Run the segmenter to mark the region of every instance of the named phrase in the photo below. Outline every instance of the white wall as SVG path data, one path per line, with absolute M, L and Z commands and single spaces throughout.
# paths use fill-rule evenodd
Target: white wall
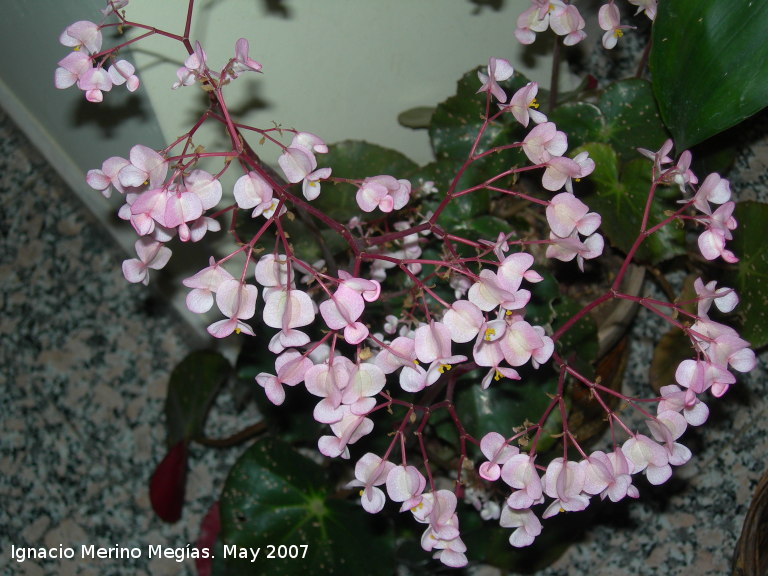
M 539 70 L 529 70 L 520 64 L 522 49 L 513 36 L 517 15 L 529 4 L 528 0 L 506 0 L 499 12 L 486 7 L 475 15 L 476 6 L 468 0 L 285 0 L 289 18 L 266 14 L 263 0 L 198 0 L 200 14 L 194 22 L 192 40 L 199 40 L 207 51 L 209 65 L 218 69 L 234 54 L 234 43 L 240 36 L 250 40 L 251 56 L 263 64 L 264 75 L 245 75 L 229 89 L 235 106 L 256 97 L 264 107 L 247 113 L 247 121 L 266 128 L 272 122 L 316 133 L 329 142 L 350 138 L 364 139 L 398 149 L 420 162 L 428 162 L 430 154 L 426 132 L 404 129 L 397 124 L 397 114 L 411 107 L 435 104 L 454 93 L 456 81 L 468 70 L 486 62 L 490 56 L 506 58 L 535 79 L 547 84 L 550 71 L 544 58 Z M 136 59 L 156 65 L 142 74 L 165 137 L 177 136 L 186 128 L 178 121 L 192 116 L 189 90 L 170 91 L 177 66 L 185 54 L 163 39 L 155 44 L 155 49 L 178 62 L 161 64 L 153 55 L 139 54 Z M 167 23 L 174 31 L 181 31 L 179 16 L 186 0 L 132 0 L 129 15 Z

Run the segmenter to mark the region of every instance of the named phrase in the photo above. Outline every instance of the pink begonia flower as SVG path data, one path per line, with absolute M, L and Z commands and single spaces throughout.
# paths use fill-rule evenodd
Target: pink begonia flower
M 680 188 L 681 192 L 685 193 L 687 184 L 698 184 L 698 179 L 694 173 L 690 170 L 690 164 L 692 160 L 692 155 L 690 151 L 686 150 L 681 153 L 677 163 L 674 166 L 669 168 L 661 174 L 661 181 L 670 184 L 674 183 Z
M 513 546 L 517 548 L 525 547 L 531 545 L 537 536 L 541 533 L 542 525 L 537 516 L 529 509 L 519 510 L 506 506 L 502 509 L 499 523 L 501 527 L 510 528 L 516 528 L 509 537 L 509 543 Z
M 111 90 L 113 84 L 108 72 L 102 68 L 94 67 L 85 71 L 78 79 L 77 83 L 78 87 L 85 92 L 86 99 L 90 102 L 94 102 L 98 103 L 103 101 L 103 92 L 107 92 Z
M 562 8 L 555 9 L 551 13 L 549 23 L 552 30 L 559 36 L 564 36 L 563 43 L 567 46 L 572 46 L 578 43 L 587 36 L 583 29 L 586 23 L 577 8 L 572 3 Z
M 482 311 L 488 312 L 500 306 L 506 310 L 520 310 L 530 301 L 531 294 L 529 290 L 519 289 L 519 281 L 510 281 L 506 278 L 488 269 L 482 269 L 478 277 L 478 281 L 473 284 L 468 293 L 468 300 Z
M 462 567 L 468 562 L 464 554 L 466 547 L 461 540 L 458 525 L 458 517 L 455 511 L 457 503 L 456 495 L 448 490 L 438 490 L 437 492 L 427 493 L 422 496 L 422 502 L 412 510 L 415 519 L 420 522 L 429 524 L 421 539 L 422 548 L 429 552 L 437 550 L 433 557 L 451 567 Z
M 699 395 L 712 387 L 713 393 L 716 397 L 722 396 L 732 384 L 736 382 L 735 376 L 728 371 L 727 367 L 716 365 L 708 361 L 687 359 L 681 362 L 676 369 L 675 378 L 676 382 L 681 386 L 690 390 Z
M 250 326 L 242 321 L 252 318 L 255 313 L 255 305 L 258 294 L 258 290 L 255 286 L 243 283 L 234 279 L 226 279 L 220 283 L 216 292 L 216 303 L 219 309 L 228 319 L 215 322 L 208 326 L 207 330 L 213 337 L 222 338 L 234 332 L 238 333 L 243 332 L 250 335 L 254 335 L 253 331 Z
M 312 133 L 299 132 L 294 135 L 291 143 L 283 152 L 278 159 L 278 164 L 289 182 L 294 183 L 300 182 L 311 177 L 328 177 L 313 173 L 317 167 L 316 153 L 328 153 L 328 146 L 318 137 Z
M 737 371 L 744 373 L 751 371 L 756 366 L 755 353 L 749 347 L 749 343 L 739 337 L 737 332 L 732 328 L 705 318 L 701 318 L 690 327 L 690 335 L 695 339 L 697 346 L 711 364 L 724 368 L 730 367 Z
M 275 369 L 276 375 L 263 372 L 257 375 L 255 379 L 258 384 L 264 388 L 268 399 L 275 405 L 280 405 L 284 402 L 286 395 L 283 386 L 295 386 L 302 382 L 306 373 L 313 364 L 311 360 L 297 350 L 288 350 L 277 357 L 275 361 Z
M 588 236 L 595 232 L 601 224 L 601 216 L 596 213 L 590 213 L 589 208 L 572 194 L 565 192 L 557 195 L 551 200 L 546 209 L 546 218 L 553 233 L 562 238 L 569 237 L 576 231 L 580 234 Z
M 697 313 L 698 317 L 706 317 L 713 302 L 717 309 L 724 313 L 730 312 L 738 305 L 739 301 L 737 293 L 731 288 L 723 287 L 716 289 L 717 284 L 716 281 L 711 281 L 705 285 L 700 277 L 694 281 L 694 289 L 698 298 Z
M 179 239 L 187 242 L 190 238 L 190 231 L 187 223 L 195 221 L 201 217 L 203 212 L 216 206 L 222 197 L 222 188 L 221 183 L 206 171 L 198 169 L 182 176 L 182 181 L 178 188 L 168 195 L 163 216 L 161 220 L 156 219 L 159 223 L 167 228 L 178 228 Z
M 532 44 L 535 40 L 537 33 L 545 31 L 550 26 L 550 12 L 559 9 L 563 9 L 565 6 L 561 0 L 531 0 L 531 6 L 522 13 L 518 17 L 514 34 L 520 43 L 526 45 Z
M 309 174 L 313 172 L 317 166 L 317 162 L 313 154 L 304 148 L 288 146 L 278 158 L 278 163 L 286 178 L 291 183 L 297 183 L 307 178 Z
M 92 63 L 89 56 L 83 52 L 72 52 L 60 61 L 54 75 L 54 84 L 57 89 L 65 89 L 77 83 L 84 74 L 92 68 Z
M 375 302 L 379 298 L 381 291 L 381 284 L 375 280 L 369 280 L 353 276 L 344 270 L 340 270 L 337 275 L 342 282 L 342 285 L 355 291 L 361 295 L 366 302 Z
M 213 306 L 214 300 L 214 295 L 223 281 L 228 280 L 234 280 L 234 277 L 217 263 L 212 256 L 209 261 L 209 266 L 196 273 L 196 274 L 182 281 L 183 285 L 192 289 L 186 297 L 186 304 L 188 309 L 193 312 L 199 314 L 207 312 Z
M 696 218 L 708 227 L 698 238 L 698 243 L 699 249 L 703 257 L 708 260 L 713 260 L 720 256 L 725 261 L 729 263 L 734 263 L 740 260 L 730 251 L 725 248 L 726 241 L 732 239 L 731 231 L 737 227 L 737 223 L 732 214 L 735 207 L 735 202 L 727 202 L 718 208 L 710 215 L 703 217 Z
M 461 343 L 469 342 L 477 336 L 480 328 L 484 323 L 485 319 L 480 309 L 474 304 L 467 300 L 456 300 L 445 313 L 442 320 L 443 324 L 448 328 L 451 338 L 454 342 Z
M 340 457 L 344 459 L 349 459 L 350 455 L 348 445 L 353 444 L 363 437 L 369 434 L 374 429 L 373 421 L 362 415 L 357 415 L 353 414 L 348 406 L 342 404 L 343 417 L 337 422 L 331 424 L 331 429 L 335 436 L 324 436 L 319 439 L 318 443 L 318 447 L 321 453 L 329 457 Z
M 257 263 L 255 269 L 255 278 L 258 283 L 265 288 L 272 287 L 287 287 L 290 269 L 288 259 L 283 255 L 278 255 L 271 253 L 262 256 Z M 294 279 L 291 274 L 291 285 L 294 285 Z
M 501 349 L 508 364 L 514 367 L 522 366 L 531 360 L 535 369 L 549 359 L 554 351 L 554 344 L 551 338 L 545 335 L 544 329 L 540 326 L 533 326 L 523 320 L 514 322 L 507 328 L 504 337 L 500 339 Z
M 600 494 L 601 499 L 607 497 L 613 502 L 617 502 L 628 496 L 632 498 L 639 498 L 639 491 L 632 483 L 632 479 L 631 475 L 634 470 L 632 465 L 621 450 L 618 448 L 606 456 L 611 467 L 612 476 L 606 488 Z
M 645 12 L 646 16 L 651 20 L 655 19 L 657 12 L 657 0 L 628 0 L 630 4 L 638 6 L 637 15 L 641 12 Z
M 668 155 L 671 151 L 673 147 L 673 142 L 671 139 L 667 139 L 658 151 L 654 152 L 643 148 L 637 148 L 638 152 L 642 155 L 654 161 L 654 175 L 659 175 L 662 171 L 664 165 L 672 163 L 674 161 Z
M 534 262 L 534 258 L 531 254 L 524 252 L 518 252 L 508 256 L 501 261 L 499 268 L 497 272 L 498 277 L 506 283 L 508 289 L 512 289 L 515 286 L 519 286 L 524 279 L 532 283 L 542 282 L 543 278 L 539 273 L 534 270 L 530 269 Z
M 101 169 L 97 169 L 89 170 L 86 177 L 86 181 L 90 187 L 97 191 L 101 191 L 103 196 L 107 198 L 111 197 L 111 188 L 113 187 L 121 194 L 125 193 L 125 188 L 120 184 L 118 175 L 121 170 L 130 163 L 127 159 L 119 157 L 110 157 L 103 162 Z
M 588 152 L 582 152 L 572 159 L 565 157 L 554 157 L 546 162 L 546 168 L 542 178 L 542 186 L 549 191 L 557 191 L 564 187 L 569 193 L 573 194 L 573 179 L 577 181 L 593 172 L 595 167 L 594 161 L 588 156 Z
M 122 269 L 124 276 L 128 282 L 135 283 L 142 283 L 147 286 L 149 282 L 149 269 L 159 270 L 163 268 L 168 262 L 172 254 L 171 250 L 161 243 L 145 236 L 137 240 L 134 245 L 139 259 L 129 259 L 124 261 L 122 265 Z
M 383 509 L 386 499 L 383 491 L 376 487 L 385 483 L 387 479 L 387 475 L 391 472 L 395 465 L 391 462 L 385 460 L 374 454 L 369 452 L 362 456 L 355 465 L 355 480 L 349 482 L 346 486 L 351 487 L 359 486 L 363 487 L 360 491 L 361 503 L 364 509 L 370 513 L 378 513 Z
M 600 234 L 596 233 L 589 236 L 582 241 L 578 236 L 578 231 L 575 230 L 570 236 L 562 238 L 553 233 L 550 233 L 550 239 L 551 243 L 547 248 L 545 255 L 549 258 L 553 258 L 564 262 L 568 262 L 576 258 L 579 269 L 584 272 L 584 260 L 596 258 L 602 254 L 604 247 L 604 239 Z
M 187 57 L 182 67 L 178 68 L 176 73 L 178 80 L 172 85 L 172 89 L 177 89 L 182 86 L 188 86 L 194 84 L 197 79 L 203 77 L 207 69 L 206 63 L 207 57 L 199 41 L 196 41 L 193 53 Z
M 63 45 L 79 51 L 83 47 L 89 56 L 97 53 L 101 50 L 102 42 L 102 34 L 98 25 L 89 21 L 78 21 L 68 26 L 61 34 L 58 41 Z
M 432 321 L 428 324 L 420 326 L 414 333 L 415 351 L 417 359 L 422 363 L 430 364 L 426 374 L 426 387 L 437 381 L 443 373 L 451 369 L 451 365 L 468 360 L 465 355 L 452 355 L 450 333 L 449 329 L 441 322 Z
M 728 180 L 723 178 L 718 173 L 711 173 L 705 179 L 695 194 L 693 200 L 693 205 L 700 211 L 706 214 L 710 214 L 711 210 L 708 203 L 721 205 L 729 201 L 731 196 L 730 184 Z M 681 203 L 686 203 L 684 199 Z
M 484 92 L 488 92 L 494 96 L 498 101 L 502 103 L 506 102 L 507 96 L 503 89 L 497 83 L 506 80 L 513 76 L 514 70 L 511 64 L 504 59 L 490 57 L 488 62 L 487 73 L 478 71 L 478 78 L 482 84 L 476 93 Z
M 583 490 L 586 478 L 585 465 L 581 462 L 565 461 L 561 458 L 555 458 L 548 465 L 542 481 L 545 494 L 554 499 L 542 514 L 542 518 L 549 518 L 563 511 L 572 512 L 584 510 L 589 505 L 589 497 Z
M 534 465 L 535 457 L 525 453 L 521 453 L 511 457 L 503 464 L 501 472 L 501 479 L 514 490 L 507 500 L 507 505 L 514 509 L 523 510 L 543 501 L 543 488 L 539 474 Z
M 105 18 L 112 14 L 116 13 L 123 8 L 128 5 L 129 0 L 108 0 L 107 5 L 104 9 L 99 9 Z
M 541 112 L 536 109 L 540 106 L 535 99 L 538 91 L 538 83 L 534 82 L 529 82 L 526 86 L 516 91 L 507 105 L 500 106 L 506 111 L 509 111 L 523 127 L 527 127 L 531 120 L 536 124 L 540 124 L 547 121 L 547 117 Z
M 121 169 L 117 176 L 121 185 L 126 188 L 139 188 L 145 186 L 149 188 L 159 188 L 163 183 L 168 171 L 168 162 L 166 158 L 156 151 L 143 145 L 134 145 L 131 149 L 129 155 L 130 163 Z
M 187 240 L 191 242 L 199 242 L 205 236 L 207 232 L 217 232 L 221 230 L 221 225 L 217 220 L 202 215 L 201 217 L 193 221 L 186 223 L 186 227 L 188 231 L 187 236 Z M 181 232 L 178 236 L 182 237 Z
M 268 346 L 271 352 L 278 354 L 287 348 L 303 346 L 311 340 L 306 333 L 295 329 L 312 323 L 315 317 L 314 304 L 309 295 L 304 292 L 294 289 L 282 289 L 270 288 L 265 291 L 265 303 L 263 313 L 263 320 L 269 327 L 280 328 L 279 332 L 273 336 Z
M 403 208 L 410 200 L 411 186 L 409 181 L 403 179 L 399 180 L 387 175 L 380 175 L 366 178 L 360 186 L 356 194 L 356 200 L 359 207 L 366 212 L 371 212 L 377 208 L 386 213 Z
M 235 200 L 238 206 L 243 209 L 254 209 L 251 215 L 254 218 L 262 214 L 271 205 L 273 194 L 273 190 L 269 183 L 256 172 L 252 171 L 240 177 L 235 183 L 233 191 Z
M 690 389 L 683 389 L 676 385 L 668 385 L 661 387 L 660 392 L 662 399 L 658 405 L 657 411 L 660 413 L 668 410 L 681 412 L 683 416 L 689 425 L 696 426 L 702 425 L 707 419 L 709 414 L 709 410 L 706 404 L 701 402 L 694 390 Z
M 670 410 L 666 410 L 658 414 L 655 420 L 647 420 L 646 422 L 651 433 L 654 439 L 663 444 L 668 454 L 668 463 L 671 465 L 679 466 L 684 464 L 689 461 L 692 455 L 691 451 L 685 446 L 674 441 L 684 433 L 687 428 L 688 424 L 683 415 L 676 411 Z M 653 482 L 653 478 L 649 477 L 649 481 Z M 648 470 L 645 475 L 648 477 Z M 660 482 L 667 481 L 665 479 Z
M 499 479 L 501 475 L 501 467 L 514 456 L 519 454 L 519 448 L 510 446 L 502 435 L 496 432 L 489 432 L 481 439 L 480 446 L 482 452 L 488 461 L 482 463 L 479 468 L 479 475 L 486 480 L 491 481 L 495 481 Z
M 223 81 L 229 78 L 235 79 L 243 72 L 252 71 L 260 73 L 263 65 L 249 57 L 249 44 L 246 38 L 241 38 L 236 41 L 235 52 L 235 58 L 231 60 L 222 77 Z
M 628 439 L 621 447 L 622 452 L 633 467 L 633 473 L 645 472 L 649 482 L 655 485 L 659 485 L 667 481 L 672 473 L 669 463 L 669 454 L 665 448 L 652 439 L 642 434 L 636 434 Z
M 413 466 L 396 466 L 390 470 L 386 480 L 387 493 L 390 499 L 396 502 L 403 502 L 399 512 L 413 509 L 421 503 L 423 491 L 426 485 L 426 478 Z
M 350 374 L 354 366 L 354 362 L 343 356 L 334 356 L 317 363 L 308 370 L 305 375 L 305 387 L 310 394 L 320 397 L 321 401 L 316 405 L 313 414 L 316 421 L 327 424 L 332 424 L 340 421 L 349 410 L 348 406 L 342 411 L 342 391 L 348 386 L 350 379 Z
M 551 122 L 545 122 L 534 127 L 524 138 L 522 148 L 526 155 L 533 164 L 546 164 L 551 158 L 563 155 L 567 149 L 567 138 L 564 132 L 558 131 L 556 125 Z
M 352 413 L 356 415 L 367 415 L 376 405 L 375 396 L 386 386 L 386 378 L 384 373 L 377 365 L 370 363 L 362 363 L 353 366 L 349 372 L 349 378 L 347 386 L 343 389 L 341 401 L 343 405 L 349 406 Z
M 330 299 L 321 303 L 319 307 L 320 312 L 327 326 L 332 330 L 344 330 L 344 340 L 350 344 L 359 344 L 368 337 L 369 332 L 367 327 L 358 320 L 365 308 L 364 299 L 358 292 L 342 284 Z
M 118 86 L 125 83 L 129 92 L 134 92 L 139 88 L 140 82 L 138 78 L 135 74 L 135 67 L 129 62 L 125 60 L 119 60 L 112 65 L 108 70 L 108 73 L 113 84 Z
M 633 27 L 620 24 L 620 12 L 618 8 L 612 0 L 607 4 L 601 6 L 598 13 L 598 22 L 601 29 L 605 31 L 602 40 L 603 46 L 607 49 L 612 49 L 617 45 L 618 39 L 623 36 L 623 30 L 633 28 Z
M 302 183 L 302 192 L 305 198 L 309 201 L 315 200 L 319 195 L 321 191 L 321 186 L 320 181 L 324 180 L 330 177 L 332 169 L 328 167 L 318 169 L 312 172 L 305 177 Z
M 606 496 L 613 502 L 617 502 L 628 496 L 636 499 L 640 494 L 636 487 L 632 485 L 631 468 L 629 462 L 619 449 L 609 454 L 599 451 L 593 452 L 582 464 L 585 473 L 584 484 L 584 492 L 591 495 L 600 494 L 600 499 L 604 500 Z

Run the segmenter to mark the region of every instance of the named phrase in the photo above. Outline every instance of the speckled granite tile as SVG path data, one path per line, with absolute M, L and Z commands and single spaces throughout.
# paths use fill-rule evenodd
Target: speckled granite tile
M 0 170 L 2 250 L 0 260 L 2 367 L 0 374 L 2 414 L 0 421 L 0 573 L 39 575 L 70 574 L 156 575 L 193 573 L 188 563 L 182 566 L 173 560 L 127 560 L 55 560 L 18 562 L 10 560 L 10 546 L 45 547 L 96 545 L 146 546 L 153 543 L 180 548 L 196 540 L 200 518 L 217 495 L 237 452 L 192 449 L 187 497 L 190 502 L 180 523 L 165 526 L 151 512 L 147 489 L 149 476 L 164 453 L 163 401 L 169 372 L 189 351 L 188 328 L 165 306 L 150 306 L 152 292 L 145 287 L 127 285 L 119 268 L 124 255 L 6 116 L 0 110 Z

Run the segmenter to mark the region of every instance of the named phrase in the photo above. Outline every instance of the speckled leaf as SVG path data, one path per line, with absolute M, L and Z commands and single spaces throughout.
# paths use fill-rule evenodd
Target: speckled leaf
M 659 3 L 659 11 L 653 27 L 652 49 L 650 59 L 654 90 L 665 122 L 674 136 L 679 151 L 688 148 L 742 121 L 768 105 L 768 43 L 765 38 L 768 27 L 768 2 L 751 0 L 675 0 Z
M 605 119 L 601 111 L 596 105 L 585 102 L 575 102 L 559 106 L 548 115 L 548 119 L 556 124 L 559 130 L 563 131 L 567 136 L 569 149 L 575 148 L 592 141 L 598 142 L 606 139 Z
M 613 83 L 605 90 L 600 99 L 599 106 L 605 118 L 605 136 L 623 161 L 638 158 L 637 146 L 656 151 L 668 137 L 660 116 L 650 83 L 641 79 L 629 79 Z
M 593 210 L 601 214 L 602 218 L 601 228 L 613 246 L 625 252 L 629 251 L 639 234 L 650 187 L 650 163 L 643 159 L 633 160 L 620 167 L 617 154 L 612 147 L 606 144 L 590 143 L 580 149 L 588 150 L 596 165 L 595 171 L 590 177 L 595 186 L 595 193 L 583 198 L 584 202 Z M 656 264 L 685 253 L 684 230 L 672 222 L 645 239 L 636 254 L 639 261 Z M 647 229 L 664 220 L 666 210 L 675 207 L 675 203 L 664 199 L 662 192 L 658 190 L 651 207 Z
M 348 501 L 331 499 L 326 491 L 332 485 L 323 468 L 276 439 L 266 438 L 249 447 L 232 469 L 223 490 L 220 503 L 221 523 L 220 548 L 225 554 L 215 556 L 214 563 L 221 572 L 231 576 L 267 574 L 272 576 L 314 574 L 360 574 L 389 575 L 393 572 L 392 542 L 387 533 L 375 532 L 369 522 L 371 518 L 359 505 Z M 234 550 L 246 550 L 246 556 L 242 558 L 231 555 Z M 247 553 L 248 548 L 259 551 L 256 561 Z M 269 559 L 270 550 L 275 557 Z
M 486 97 L 484 93 L 476 93 L 480 85 L 477 74 L 479 68 L 466 73 L 458 82 L 456 94 L 440 104 L 435 110 L 429 130 L 433 151 L 438 162 L 448 160 L 453 164 L 451 178 L 468 158 L 478 134 L 483 125 L 486 108 Z M 475 161 L 462 173 L 456 190 L 461 190 L 480 183 L 513 166 L 524 162 L 524 156 L 519 149 L 508 149 Z M 479 153 L 520 140 L 524 135 L 524 131 L 508 113 L 500 117 L 486 128 L 474 153 Z M 499 84 L 510 97 L 518 89 L 528 83 L 528 79 L 516 73 L 512 78 Z M 494 99 L 491 103 L 490 113 L 494 114 L 499 110 Z
M 474 382 L 460 387 L 455 396 L 455 406 L 460 419 L 465 429 L 476 438 L 480 438 L 489 432 L 495 431 L 507 436 L 513 436 L 515 428 L 522 426 L 527 422 L 537 422 L 550 402 L 549 394 L 556 392 L 557 376 L 549 367 L 543 367 L 537 370 L 527 367 L 517 368 L 522 377 L 520 381 L 503 378 L 492 382 L 488 389 L 483 390 L 479 383 L 485 372 Z M 545 425 L 545 430 L 538 442 L 537 452 L 545 452 L 555 441 L 553 435 L 562 431 L 559 413 L 556 409 Z M 521 448 L 526 447 L 523 441 Z
M 202 431 L 210 405 L 221 387 L 230 375 L 231 367 L 227 359 L 217 352 L 209 351 L 196 351 L 191 353 L 180 362 L 173 371 L 170 377 L 165 405 L 167 436 L 167 446 L 173 446 L 182 441 L 188 442 L 193 439 Z
M 736 267 L 734 287 L 739 295 L 741 303 L 736 310 L 743 323 L 741 335 L 756 348 L 768 345 L 768 245 L 765 240 L 765 228 L 768 221 L 768 204 L 748 201 L 737 203 L 734 214 L 739 226 L 734 232 L 734 239 L 728 245 L 740 259 Z

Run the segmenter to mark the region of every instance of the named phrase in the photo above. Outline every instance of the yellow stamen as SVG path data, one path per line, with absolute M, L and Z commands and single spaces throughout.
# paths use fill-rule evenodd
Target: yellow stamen
M 491 328 L 487 328 L 484 335 L 484 340 L 489 341 L 492 339 L 490 338 L 496 334 L 496 333 L 495 329 Z
M 613 35 L 615 38 L 619 38 L 623 36 L 623 31 L 619 29 L 615 29 L 613 33 Z
M 535 99 L 534 97 L 528 105 L 529 109 L 530 108 L 538 109 L 540 105 L 538 104 L 536 97 Z
M 438 369 L 439 373 L 443 374 L 444 372 L 449 370 L 451 369 L 451 365 L 445 364 L 441 364 Z

